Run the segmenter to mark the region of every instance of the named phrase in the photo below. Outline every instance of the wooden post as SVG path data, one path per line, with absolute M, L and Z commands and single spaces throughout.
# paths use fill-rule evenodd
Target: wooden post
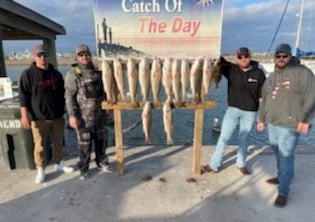
M 206 102 L 198 103 L 186 102 L 179 106 L 174 105 L 175 108 L 186 110 L 184 109 L 195 109 L 195 118 L 194 133 L 193 156 L 193 165 L 192 169 L 194 174 L 199 175 L 200 173 L 201 152 L 203 133 L 203 129 L 204 109 L 212 109 L 216 107 L 216 102 L 212 101 L 204 101 Z M 143 109 L 144 103 L 139 103 L 135 104 L 128 102 L 118 102 L 114 104 L 109 103 L 103 100 L 102 105 L 102 109 L 109 110 L 114 110 L 115 138 L 116 155 L 117 167 L 117 171 L 118 175 L 123 175 L 123 148 L 122 123 L 121 110 L 128 110 Z M 153 104 L 153 109 L 162 109 L 164 102 L 157 104 Z
M 201 156 L 201 152 L 203 133 L 203 125 L 204 113 L 204 109 L 196 109 L 195 112 L 194 134 L 193 147 L 193 173 L 196 175 L 200 175 L 200 168 Z
M 115 135 L 115 139 L 116 155 L 117 167 L 117 171 L 118 175 L 122 175 L 123 173 L 123 144 L 122 129 L 122 125 L 121 110 L 117 109 L 115 110 L 114 111 L 114 117 Z
M 44 39 L 42 43 L 48 47 L 48 51 L 50 56 L 50 60 L 49 60 L 51 64 L 53 64 L 55 68 L 58 68 L 57 60 L 56 49 L 55 43 L 54 39 Z

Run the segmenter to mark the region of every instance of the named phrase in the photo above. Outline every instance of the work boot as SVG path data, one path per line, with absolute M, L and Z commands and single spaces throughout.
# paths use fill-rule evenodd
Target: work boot
M 35 184 L 39 184 L 44 182 L 45 178 L 45 169 L 42 167 L 37 167 L 37 174 L 35 180 Z
M 250 175 L 251 174 L 246 167 L 240 167 L 238 168 L 243 175 Z
M 215 171 L 208 165 L 202 165 L 200 168 L 200 172 L 201 174 L 213 172 L 217 172 Z
M 287 198 L 286 196 L 278 195 L 275 200 L 274 205 L 277 207 L 285 207 L 287 203 Z
M 58 171 L 62 171 L 66 173 L 69 173 L 74 171 L 75 170 L 71 167 L 65 166 L 64 161 L 65 160 L 62 160 L 58 163 L 60 164 L 55 164 L 55 169 L 56 173 Z

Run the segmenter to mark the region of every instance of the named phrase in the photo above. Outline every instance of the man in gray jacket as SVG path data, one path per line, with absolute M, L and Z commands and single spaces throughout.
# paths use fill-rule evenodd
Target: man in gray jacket
M 101 109 L 101 103 L 106 97 L 104 92 L 101 73 L 97 71 L 92 61 L 92 56 L 89 47 L 84 44 L 79 44 L 76 49 L 76 63 L 72 65 L 72 69 L 67 73 L 65 81 L 65 94 L 66 106 L 69 118 L 69 125 L 76 130 L 80 152 L 78 166 L 81 173 L 80 179 L 85 179 L 88 175 L 89 166 L 90 162 L 92 145 L 94 144 L 97 167 L 106 172 L 109 172 L 108 165 L 109 165 L 108 158 L 106 154 L 107 144 L 106 115 L 106 111 Z
M 314 117 L 315 109 L 315 77 L 311 70 L 300 64 L 299 60 L 291 55 L 291 46 L 287 44 L 281 44 L 277 46 L 274 58 L 275 70 L 267 79 L 264 84 L 262 92 L 262 101 L 259 110 L 259 117 L 257 127 L 258 131 L 264 131 L 264 122 L 268 123 L 268 132 L 270 145 L 275 154 L 277 163 L 277 177 L 265 181 L 268 183 L 278 185 L 278 195 L 275 200 L 274 204 L 278 207 L 284 207 L 287 203 L 287 199 L 291 182 L 294 177 L 294 154 L 298 141 L 299 135 L 307 133 L 310 127 L 310 123 Z

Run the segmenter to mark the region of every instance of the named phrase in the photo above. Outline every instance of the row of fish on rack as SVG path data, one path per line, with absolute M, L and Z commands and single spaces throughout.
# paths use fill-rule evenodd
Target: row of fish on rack
M 187 92 L 190 85 L 193 102 L 197 103 L 203 101 L 205 96 L 209 94 L 210 86 L 213 81 L 217 88 L 221 78 L 220 67 L 220 63 L 219 59 L 213 60 L 201 58 L 190 61 L 187 59 L 177 59 L 167 58 L 163 60 L 159 58 L 151 59 L 144 57 L 139 60 L 132 58 L 128 58 L 126 62 L 116 58 L 111 61 L 107 60 L 102 60 L 102 73 L 105 91 L 107 95 L 107 102 L 112 103 L 119 101 L 126 101 L 125 86 L 125 77 L 124 73 L 126 73 L 131 103 L 136 103 L 137 93 L 139 84 L 141 89 L 142 101 L 144 104 L 141 117 L 142 119 L 143 132 L 145 136 L 145 143 L 150 145 L 151 141 L 152 107 L 152 102 L 155 104 L 160 104 L 160 97 L 161 86 L 164 87 L 166 98 L 162 108 L 164 129 L 166 136 L 166 145 L 173 145 L 173 115 L 172 108 L 174 104 L 179 105 L 187 101 Z M 153 101 L 149 101 L 150 90 L 152 94 Z M 126 72 L 123 71 L 126 66 Z
M 155 58 L 151 59 L 147 57 L 144 57 L 139 60 L 134 58 L 129 58 L 123 61 L 122 59 L 118 58 L 111 60 L 102 60 L 101 66 L 105 92 L 106 92 L 108 102 L 113 103 L 120 101 L 127 102 L 127 99 L 125 91 L 125 84 L 127 79 L 129 89 L 130 103 L 138 103 L 136 102 L 139 84 L 140 86 L 142 98 L 142 102 L 148 101 L 151 91 L 152 93 L 153 103 L 159 103 L 160 99 L 160 94 L 162 86 L 163 86 L 167 100 L 174 101 L 177 105 L 183 102 L 187 102 L 187 92 L 190 87 L 193 102 L 200 102 L 204 100 L 204 96 L 208 96 L 211 82 L 215 82 L 217 86 L 221 78 L 220 67 L 220 59 L 212 59 L 200 58 L 190 61 L 187 59 L 182 59 L 164 58 L 166 59 Z

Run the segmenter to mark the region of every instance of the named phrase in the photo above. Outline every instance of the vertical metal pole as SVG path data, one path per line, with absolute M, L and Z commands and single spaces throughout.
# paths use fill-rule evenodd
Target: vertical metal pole
M 294 55 L 298 57 L 297 52 L 299 45 L 300 40 L 300 36 L 302 25 L 303 16 L 304 4 L 304 0 L 301 0 L 301 4 L 299 14 L 297 15 L 298 19 L 298 24 L 296 36 L 295 49 Z

